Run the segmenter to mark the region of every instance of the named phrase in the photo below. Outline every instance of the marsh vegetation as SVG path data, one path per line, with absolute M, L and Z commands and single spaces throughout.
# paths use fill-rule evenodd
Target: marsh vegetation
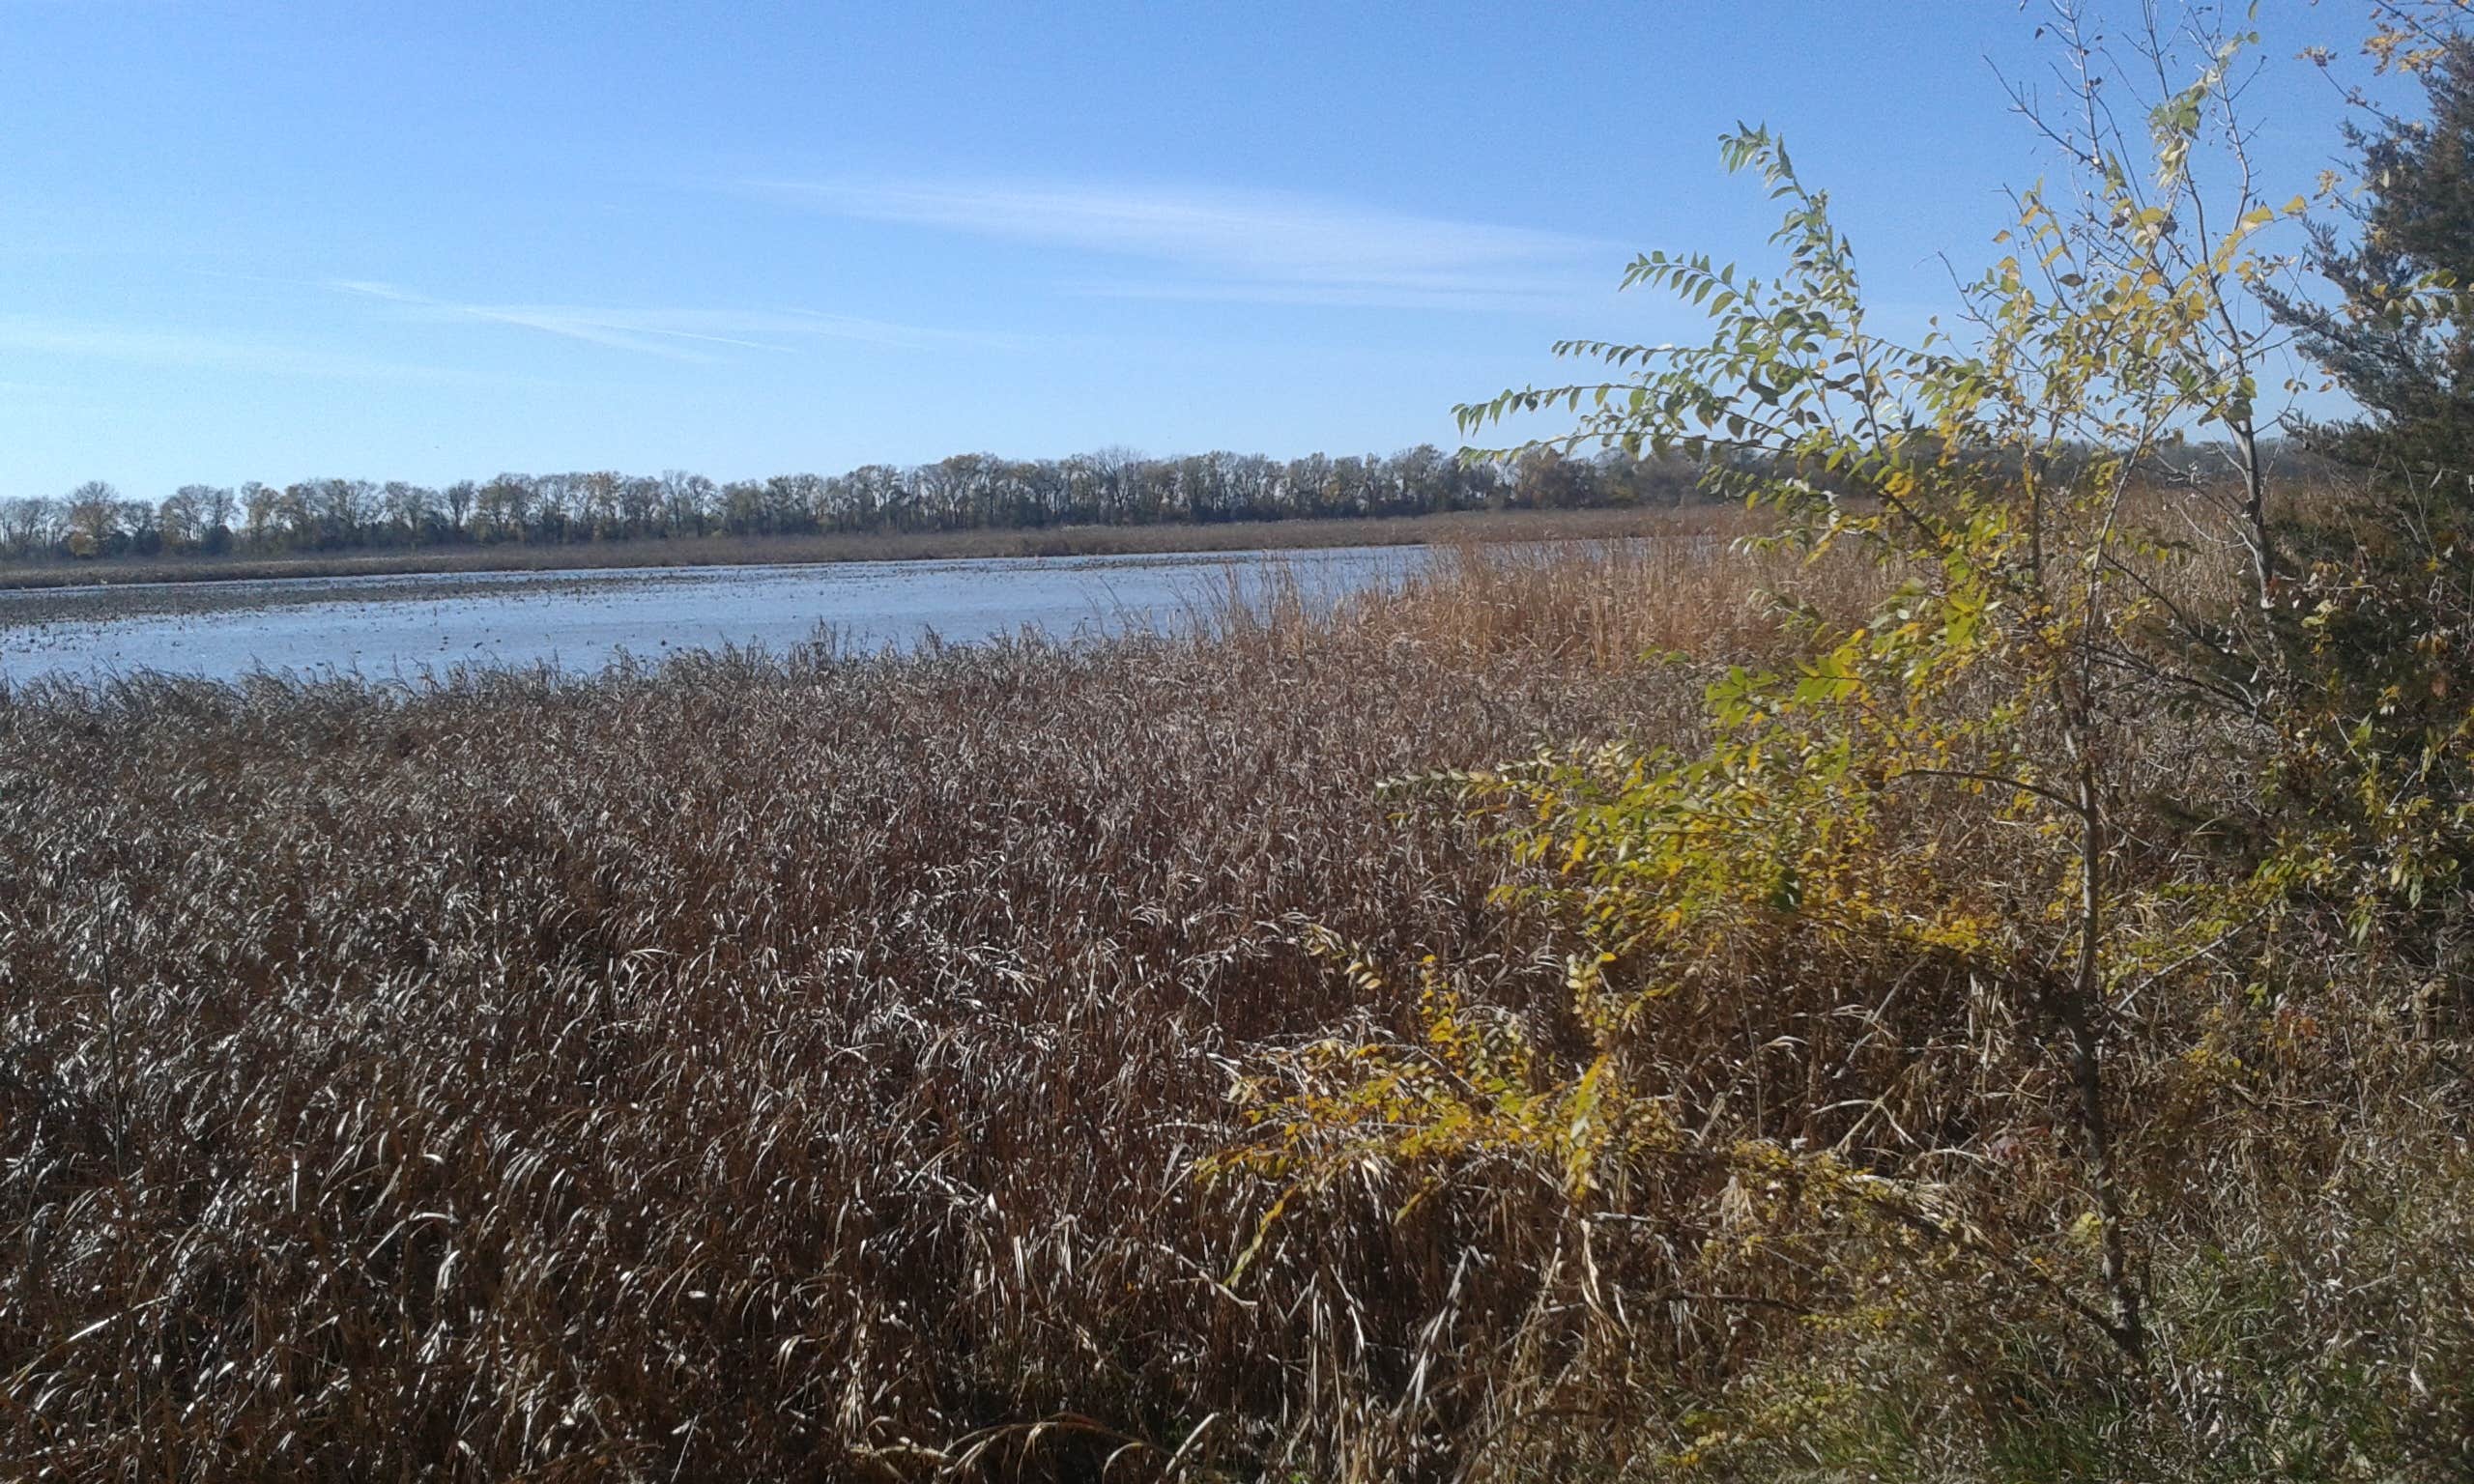
M 1076 645 L 1020 641 L 900 655 L 720 653 L 580 677 L 479 671 L 432 687 L 154 678 L 16 689 L 0 700 L 0 976 L 5 976 L 5 1452 L 27 1476 L 1252 1476 L 1551 1475 L 1794 1454 L 1903 1468 L 2145 1449 L 2159 1476 L 2444 1446 L 2462 1414 L 2467 1171 L 2433 1062 L 2460 1042 L 2458 995 L 2361 965 L 2305 1003 L 2146 994 L 2123 1130 L 2160 1369 L 2126 1384 L 2101 1333 L 2056 1336 L 2047 1281 L 1901 1227 L 1806 1228 L 1793 1171 L 1765 1186 L 1710 1163 L 1572 1192 L 1554 1162 L 1510 1144 L 1439 1168 L 1365 1155 L 1312 1187 L 1226 1157 L 1264 1136 L 1265 1099 L 1316 1094 L 1333 1046 L 1424 1044 L 1436 1002 L 1421 977 L 1343 973 L 1333 941 L 1375 962 L 1446 965 L 1456 997 L 1553 1056 L 1587 1054 L 1567 979 L 1588 925 L 1496 894 L 1554 872 L 1520 861 L 1446 787 L 1384 793 L 1383 780 L 1493 763 L 1575 735 L 1691 745 L 1709 683 L 1792 653 L 1813 615 L 1859 616 L 1889 581 L 1860 561 L 1633 545 L 1458 551 L 1420 579 L 1335 609 L 1230 604 L 1195 630 Z M 1676 1116 L 1785 1149 L 1846 1144 L 1931 1162 L 1939 1213 L 2073 1202 L 2064 1104 L 2033 1018 L 1910 962 L 1806 994 L 1791 963 L 1752 958 L 1666 1001 L 1645 1038 L 1678 1072 Z M 2186 811 L 2242 781 L 2183 774 L 2192 734 L 2159 728 L 2143 768 Z M 2017 848 L 1998 824 L 1948 839 L 1950 872 L 2005 880 Z M 1717 1441 L 1698 1390 L 1784 1428 Z
M 1424 1455 L 1544 1290 L 1533 1244 L 1556 1241 L 1551 1192 L 1520 1184 L 1395 1222 L 1396 1187 L 1373 1181 L 1321 1235 L 1260 1261 L 1242 1291 L 1224 1282 L 1269 1198 L 1261 1182 L 1200 1184 L 1196 1162 L 1241 1131 L 1231 1088 L 1256 1051 L 1400 1017 L 1405 1000 L 1362 997 L 1309 950 L 1312 924 L 1496 966 L 1510 984 L 1558 980 L 1548 950 L 1484 910 L 1502 866 L 1448 810 L 1397 821 L 1373 785 L 1414 768 L 1481 762 L 1573 731 L 1673 730 L 1692 707 L 1694 671 L 1645 680 L 1626 657 L 1692 641 L 1716 663 L 1768 642 L 1741 567 L 1616 548 L 1586 556 L 1463 553 L 1450 575 L 1332 616 L 1230 608 L 1212 630 L 1083 646 L 1011 642 L 899 657 L 715 654 L 588 678 L 479 671 L 437 688 L 157 679 L 17 689 L 0 701 L 0 952 L 9 1262 L 0 1269 L 0 1354 L 12 1356 L 4 1453 L 43 1477 L 351 1475 L 442 1467 L 470 1475 L 915 1473 L 963 1459 L 1075 1475 L 1138 1439 L 1153 1471 L 1193 1436 L 1188 1461 L 1284 1460 L 1310 1472 Z M 1481 1232 L 1492 1253 L 1473 1270 L 1453 1251 Z
M 2474 53 L 2461 0 L 2379 0 L 2365 53 L 2424 95 L 2428 121 L 2366 112 L 2361 190 L 2322 189 L 2359 240 L 2259 189 L 2240 60 L 2260 40 L 2213 8 L 2141 8 L 2118 38 L 2057 4 L 2065 107 L 2015 99 L 2071 176 L 2020 195 L 1993 264 L 1957 287 L 1959 331 L 1884 335 L 1829 203 L 1764 128 L 1721 144 L 1780 210 L 1775 271 L 1653 252 L 1625 279 L 1703 309 L 1706 339 L 1564 343 L 1580 374 L 1461 408 L 1465 431 L 1561 413 L 1568 434 L 1498 451 L 1512 469 L 1611 447 L 1607 468 L 1683 469 L 1746 507 L 1668 539 L 1456 548 L 1339 600 L 1237 583 L 1148 631 L 871 652 L 826 642 L 561 671 L 466 670 L 391 684 L 278 675 L 0 685 L 0 1457 L 26 1477 L 2435 1480 L 2474 1472 Z M 2356 412 L 2333 426 L 2261 410 L 2296 357 L 2345 385 Z M 2281 430 L 2330 461 L 2306 481 L 2273 456 Z

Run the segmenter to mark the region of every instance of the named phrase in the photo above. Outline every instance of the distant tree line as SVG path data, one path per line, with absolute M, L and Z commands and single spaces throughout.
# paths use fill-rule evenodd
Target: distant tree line
M 1467 464 L 1430 444 L 1385 456 L 1310 456 L 1288 460 L 1223 452 L 1157 459 L 1118 448 L 1049 461 L 964 454 L 906 469 L 872 464 L 837 475 L 796 474 L 721 483 L 678 471 L 647 477 L 608 471 L 502 475 L 442 487 L 325 477 L 289 484 L 185 485 L 158 501 L 128 498 L 110 484 L 93 480 L 60 497 L 0 499 L 0 552 L 13 558 L 312 551 L 505 543 L 552 544 L 685 537 L 933 531 L 1089 525 L 1256 522 L 1299 518 L 1376 518 L 1484 509 L 1548 509 L 1673 504 L 1696 498 L 1697 470 L 1682 460 L 1535 451 L 1510 464 Z

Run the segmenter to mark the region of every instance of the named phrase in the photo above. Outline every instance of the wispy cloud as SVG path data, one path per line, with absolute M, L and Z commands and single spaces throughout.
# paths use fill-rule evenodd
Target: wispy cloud
M 174 328 L 130 326 L 38 316 L 0 315 L 0 349 L 29 354 L 183 369 L 233 371 L 313 378 L 409 381 L 458 380 L 457 374 L 444 369 L 251 338 Z
M 825 181 L 751 180 L 735 183 L 740 191 L 831 214 L 1070 247 L 1165 267 L 1168 275 L 1091 278 L 1066 284 L 1073 291 L 1116 296 L 1433 308 L 1487 309 L 1559 304 L 1602 284 L 1616 250 L 1610 243 L 1563 233 L 1400 214 L 1303 195 L 1178 187 L 1142 189 L 1087 186 L 942 181 Z
M 835 340 L 906 348 L 964 345 L 1008 349 L 1017 343 L 1009 336 L 949 330 L 806 310 L 729 310 L 480 303 L 441 299 L 382 282 L 338 279 L 328 286 L 336 291 L 381 300 L 418 318 L 502 325 L 610 348 L 690 361 L 718 359 L 716 349 L 796 354 L 805 342 Z

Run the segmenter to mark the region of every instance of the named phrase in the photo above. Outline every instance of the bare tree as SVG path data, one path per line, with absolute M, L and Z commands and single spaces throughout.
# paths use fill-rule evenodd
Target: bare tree
M 51 545 L 57 537 L 57 510 L 52 500 L 39 497 L 26 497 L 0 501 L 0 544 L 12 557 L 27 557 Z
M 122 502 L 118 490 L 105 481 L 89 481 L 74 488 L 64 499 L 65 539 L 72 555 L 87 556 L 105 555 L 117 534 Z

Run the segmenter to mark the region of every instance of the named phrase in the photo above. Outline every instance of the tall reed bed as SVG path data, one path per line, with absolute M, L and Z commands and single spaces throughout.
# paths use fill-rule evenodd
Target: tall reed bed
M 1342 972 L 1320 950 L 1344 940 L 1382 963 L 1436 962 L 1551 1044 L 1569 937 L 1489 896 L 1513 868 L 1450 802 L 1378 791 L 1394 776 L 1486 764 L 1570 738 L 1690 739 L 1708 677 L 1795 642 L 1765 588 L 1843 618 L 1882 590 L 1880 573 L 1712 541 L 1451 552 L 1390 592 L 1334 603 L 1291 585 L 1202 596 L 1184 629 L 1070 646 L 1032 639 L 892 656 L 718 653 L 581 678 L 475 671 L 430 686 L 160 679 L 0 692 L 0 1476 L 52 1479 L 1364 1478 L 1645 1474 L 1706 1446 L 1689 1397 L 1753 1389 L 1853 1470 L 1893 1475 L 1967 1408 L 2017 1423 L 2023 1469 L 2092 1422 L 2005 1313 L 1955 1286 L 1869 1329 L 1804 1291 L 1686 1293 L 1622 1201 L 1583 1213 L 1539 1170 L 1482 1163 L 1438 1188 L 1371 1159 L 1265 1229 L 1281 1188 L 1205 1160 L 1248 1137 L 1245 1093 L 1311 1045 L 1415 1040 L 1418 986 Z M 2143 1405 L 2233 1428 L 2303 1332 L 2359 1369 L 2445 1308 L 2473 1244 L 2448 1099 L 2391 1122 L 2392 1142 L 2318 1138 L 2382 1077 L 2373 1042 L 2302 1039 L 2232 1159 L 2157 1172 L 2192 1247 L 2155 1275 L 2219 1331 Z M 1831 1009 L 1765 1004 L 1759 964 L 1660 1033 L 1711 1067 L 1755 1024 L 1788 1026 L 1740 1064 L 1785 1121 L 1816 1114 L 1771 1074 L 1822 1032 L 1856 1037 L 1903 1098 L 1940 1095 L 1907 1071 L 1990 1032 L 1924 1017 L 1841 1028 Z M 2284 1191 L 2253 1157 L 2282 1127 L 2326 1181 Z M 1982 1395 L 1913 1339 L 1938 1324 L 1981 1355 Z M 1949 1159 L 1999 1167 L 1998 1108 Z M 2428 985 L 2375 1013 L 2435 1014 Z
M 1268 1191 L 1194 1173 L 1237 1129 L 1228 1094 L 1254 1048 L 1402 1014 L 1396 996 L 1362 997 L 1300 946 L 1309 920 L 1403 953 L 1435 950 L 1551 975 L 1482 903 L 1500 867 L 1446 811 L 1398 818 L 1374 786 L 1392 773 L 1486 760 L 1570 732 L 1668 728 L 1690 707 L 1690 678 L 1552 663 L 1500 611 L 1525 584 L 1558 603 L 1579 578 L 1532 557 L 1466 556 L 1455 567 L 1485 595 L 1428 580 L 1402 610 L 1223 612 L 1216 631 L 1074 647 L 1031 640 L 891 657 L 720 653 L 588 679 L 475 671 L 425 689 L 262 679 L 229 687 L 153 677 L 0 696 L 0 1474 L 38 1478 L 1093 1476 L 1392 1470 L 1430 1453 L 1457 1406 L 1453 1356 L 1534 1296 L 1525 1201 L 1395 1221 L 1399 1193 L 1370 1179 L 1355 1218 L 1273 1251 L 1237 1291 L 1222 1282 L 1256 1230 Z M 1640 558 L 1604 556 L 1607 604 L 1639 601 Z

